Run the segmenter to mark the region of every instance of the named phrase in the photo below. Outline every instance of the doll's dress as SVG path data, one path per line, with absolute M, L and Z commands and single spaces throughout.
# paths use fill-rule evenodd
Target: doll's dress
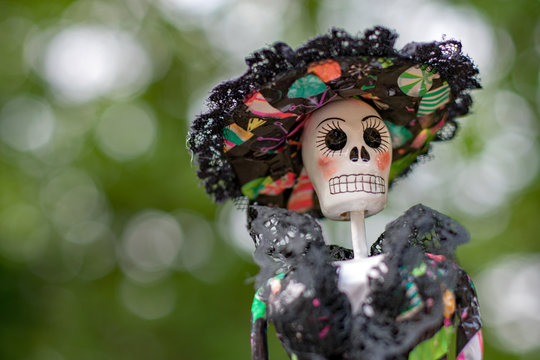
M 252 325 L 251 338 L 252 360 L 268 359 L 266 336 L 267 323 L 272 322 L 280 340 L 291 359 L 306 360 L 368 359 L 372 360 L 393 359 L 427 360 L 444 359 L 474 360 L 482 358 L 481 322 L 475 289 L 467 273 L 454 262 L 455 247 L 468 241 L 468 234 L 462 226 L 448 217 L 422 205 L 416 205 L 390 224 L 371 248 L 371 255 L 385 254 L 383 261 L 369 271 L 369 293 L 358 312 L 353 314 L 348 297 L 338 289 L 339 269 L 335 262 L 353 258 L 352 251 L 341 247 L 325 245 L 319 224 L 312 216 L 291 211 L 261 206 L 251 206 L 248 211 L 248 227 L 256 244 L 255 259 L 261 269 L 257 279 L 258 288 L 252 307 Z

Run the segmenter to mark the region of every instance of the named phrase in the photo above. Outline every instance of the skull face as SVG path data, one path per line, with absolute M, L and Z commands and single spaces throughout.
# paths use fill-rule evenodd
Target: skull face
M 390 134 L 383 120 L 374 108 L 360 100 L 348 99 L 333 102 L 312 113 L 305 123 L 302 138 L 302 157 L 305 169 L 317 193 L 323 214 L 328 218 L 336 220 L 348 220 L 350 211 L 363 211 L 366 217 L 380 212 L 386 205 L 389 172 L 392 158 Z

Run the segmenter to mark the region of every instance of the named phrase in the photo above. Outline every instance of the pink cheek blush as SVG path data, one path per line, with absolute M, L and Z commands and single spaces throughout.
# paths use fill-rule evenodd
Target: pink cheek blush
M 324 177 L 328 179 L 329 178 L 333 176 L 335 172 L 336 171 L 333 163 L 331 158 L 323 155 L 323 156 L 319 157 L 318 162 L 318 166 L 322 173 Z
M 389 166 L 390 162 L 390 151 L 387 151 L 383 153 L 376 156 L 376 160 L 378 168 L 381 171 L 385 169 Z

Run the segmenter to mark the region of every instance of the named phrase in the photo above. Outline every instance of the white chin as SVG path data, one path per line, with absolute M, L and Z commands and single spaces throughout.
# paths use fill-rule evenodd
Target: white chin
M 334 220 L 350 220 L 350 211 L 363 211 L 365 217 L 374 215 L 383 210 L 386 205 L 386 189 L 382 192 L 376 193 L 359 191 L 343 192 L 335 194 L 328 193 L 321 195 L 325 198 L 319 198 L 322 212 L 326 218 Z

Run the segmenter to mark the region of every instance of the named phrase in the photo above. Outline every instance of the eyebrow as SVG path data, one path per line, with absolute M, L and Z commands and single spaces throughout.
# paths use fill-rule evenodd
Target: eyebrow
M 373 117 L 380 120 L 384 120 L 380 117 L 375 115 L 369 115 L 365 117 L 360 121 L 364 121 L 368 119 Z
M 331 118 L 327 118 L 320 122 L 317 126 L 317 128 L 326 121 L 331 120 L 337 120 L 345 122 L 345 120 L 341 118 L 335 117 L 329 117 Z
M 320 125 L 329 120 L 337 120 L 345 122 L 345 120 L 341 118 L 335 117 L 331 117 L 325 119 L 318 124 L 316 128 L 318 128 Z M 383 120 L 381 117 L 374 115 L 367 115 L 360 121 L 364 121 L 368 119 L 373 117 L 374 118 L 378 119 L 382 121 Z

